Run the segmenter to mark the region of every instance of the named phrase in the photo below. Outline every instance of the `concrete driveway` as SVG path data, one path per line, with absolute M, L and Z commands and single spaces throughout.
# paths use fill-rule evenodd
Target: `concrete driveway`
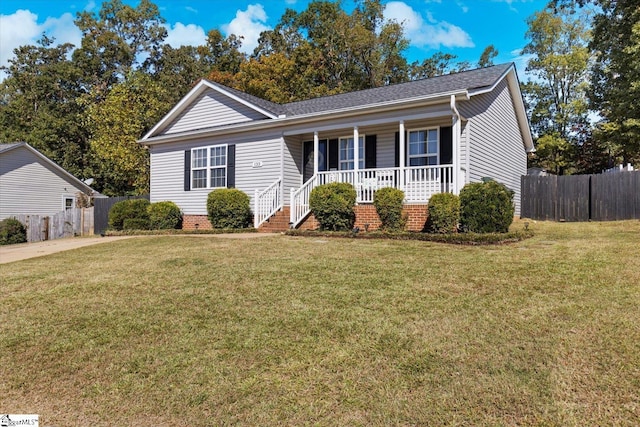
M 45 241 L 41 242 L 18 244 L 14 245 L 0 246 L 0 264 L 12 262 L 51 254 L 64 251 L 102 243 L 105 243 L 135 237 L 133 236 L 116 236 L 112 237 L 95 237 L 69 238 Z
M 83 247 L 137 237 L 144 237 L 142 236 L 109 236 L 107 237 L 81 237 L 60 239 L 33 243 L 28 243 L 4 246 L 0 246 L 0 264 L 18 261 Z M 175 235 L 177 236 L 227 238 L 234 239 L 247 239 L 272 236 L 277 235 L 270 233 L 231 233 L 229 234 L 211 234 L 189 235 Z M 143 236 L 146 237 L 154 237 L 152 236 Z

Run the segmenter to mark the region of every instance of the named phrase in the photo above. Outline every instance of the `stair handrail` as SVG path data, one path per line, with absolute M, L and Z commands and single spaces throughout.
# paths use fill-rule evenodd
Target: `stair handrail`
M 315 175 L 311 178 L 298 189 L 291 188 L 290 197 L 290 226 L 294 228 L 310 213 L 309 200 L 310 193 L 317 185 L 318 177 Z
M 262 191 L 255 190 L 254 197 L 254 227 L 257 229 L 262 224 L 270 218 L 283 207 L 282 196 L 283 191 L 282 186 L 282 179 L 278 177 L 278 179 Z

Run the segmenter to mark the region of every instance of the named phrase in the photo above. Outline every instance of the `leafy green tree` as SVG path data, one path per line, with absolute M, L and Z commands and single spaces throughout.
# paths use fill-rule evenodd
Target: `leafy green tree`
M 130 72 L 139 68 L 147 68 L 151 63 L 147 61 L 141 65 L 139 61 L 144 57 L 156 58 L 168 31 L 163 25 L 166 21 L 160 16 L 158 7 L 149 0 L 141 0 L 135 9 L 119 0 L 110 0 L 102 4 L 97 16 L 90 12 L 79 12 L 75 23 L 82 33 L 81 46 L 73 52 L 73 60 L 83 71 L 83 83 L 87 91 L 92 93 L 94 97 L 103 95 L 115 84 L 130 75 Z
M 88 104 L 85 125 L 91 132 L 90 147 L 93 158 L 92 171 L 96 181 L 95 188 L 108 195 L 143 194 L 149 192 L 149 162 L 148 151 L 136 142 L 172 107 L 167 101 L 166 89 L 147 74 L 138 71 L 131 73 L 125 81 L 114 86 L 102 102 Z
M 15 57 L 9 61 L 9 65 L 3 68 L 7 75 L 0 88 L 0 139 L 4 141 L 25 141 L 77 177 L 85 177 L 87 138 L 86 130 L 80 125 L 83 111 L 77 100 L 85 92 L 80 84 L 81 70 L 67 58 L 74 45 L 68 44 L 54 45 L 54 39 L 43 36 L 36 45 L 22 46 L 14 50 Z
M 640 7 L 636 0 L 599 0 L 601 11 L 594 16 L 593 30 L 594 36 L 590 45 L 595 54 L 595 61 L 592 71 L 592 85 L 589 94 L 592 106 L 605 119 L 598 129 L 599 137 L 606 140 L 623 162 L 640 163 L 640 80 Z
M 340 2 L 322 1 L 313 1 L 301 12 L 288 9 L 273 30 L 264 32 L 254 53 L 252 67 L 259 67 L 266 71 L 268 67 L 277 66 L 276 61 L 266 61 L 266 57 L 278 53 L 281 59 L 294 62 L 299 78 L 293 85 L 288 85 L 288 98 L 292 100 L 306 99 L 311 95 L 322 95 L 381 86 L 406 80 L 408 69 L 403 53 L 409 45 L 403 34 L 402 25 L 395 22 L 387 22 L 382 18 L 383 6 L 380 0 L 364 0 L 358 2 L 350 15 L 342 9 Z M 273 68 L 265 76 L 272 76 L 278 72 Z
M 560 173 L 572 171 L 569 167 L 574 160 L 573 156 L 579 143 L 575 130 L 579 124 L 585 123 L 589 111 L 586 95 L 590 55 L 588 47 L 590 36 L 585 17 L 564 7 L 556 8 L 548 7 L 532 16 L 527 20 L 529 28 L 526 34 L 529 41 L 523 50 L 524 54 L 532 55 L 526 70 L 534 78 L 522 86 L 524 98 L 527 104 L 533 131 L 537 139 L 537 152 L 532 164 Z
M 581 120 L 588 112 L 586 94 L 587 85 L 586 80 L 590 57 L 588 47 L 590 36 L 583 17 L 575 14 L 564 8 L 557 9 L 547 8 L 536 13 L 527 20 L 529 28 L 525 36 L 530 40 L 522 52 L 534 56 L 528 61 L 527 72 L 536 78 L 528 88 L 540 85 L 540 89 L 534 92 L 528 91 L 527 95 L 534 95 L 534 103 L 542 102 L 550 113 L 545 117 L 540 117 L 540 122 L 535 124 L 540 134 L 548 131 L 557 132 L 561 138 L 568 138 L 573 124 Z
M 498 56 L 499 52 L 493 45 L 488 45 L 483 51 L 478 61 L 477 66 L 478 68 L 482 68 L 489 67 L 494 65 L 493 59 Z

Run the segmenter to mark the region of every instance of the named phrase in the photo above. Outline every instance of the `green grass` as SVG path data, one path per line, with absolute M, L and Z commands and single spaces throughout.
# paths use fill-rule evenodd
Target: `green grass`
M 176 236 L 140 237 L 0 266 L 2 306 L 0 313 L 0 412 L 38 414 L 43 425 L 328 425 L 534 425 L 538 426 L 639 425 L 640 415 L 640 221 L 610 223 L 530 223 L 536 236 L 518 243 L 496 246 L 464 246 L 414 241 L 339 239 L 279 236 L 245 240 Z

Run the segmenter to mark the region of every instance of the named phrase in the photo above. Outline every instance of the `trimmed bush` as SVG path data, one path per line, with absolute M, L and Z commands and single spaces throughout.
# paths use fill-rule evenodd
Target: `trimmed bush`
M 506 233 L 513 220 L 515 209 L 513 202 L 513 198 L 514 192 L 498 182 L 490 180 L 486 182 L 467 184 L 460 192 L 461 215 L 460 220 L 463 231 L 467 231 L 479 233 L 490 233 L 495 232 Z
M 148 219 L 140 218 L 126 218 L 123 222 L 123 230 L 127 231 L 128 230 L 148 230 L 150 227 Z
M 251 223 L 252 217 L 250 207 L 250 200 L 248 195 L 237 189 L 231 188 L 229 189 L 217 189 L 209 193 L 207 200 L 207 211 L 209 220 L 214 229 L 227 228 L 247 228 Z
M 182 227 L 182 214 L 180 208 L 175 203 L 168 201 L 151 203 L 147 208 L 149 219 L 149 227 L 154 230 L 171 229 L 177 229 Z
M 27 242 L 26 234 L 26 230 L 24 226 L 21 222 L 14 218 L 6 218 L 0 222 L 0 245 L 7 245 Z
M 355 222 L 355 216 L 354 207 L 357 195 L 354 187 L 348 183 L 330 183 L 315 187 L 311 192 L 309 200 L 311 211 L 320 224 L 320 228 L 324 230 L 351 230 Z
M 124 226 L 124 221 L 127 219 L 138 219 L 142 221 L 146 221 L 147 225 L 144 229 L 148 229 L 149 215 L 147 210 L 150 203 L 147 199 L 128 199 L 115 203 L 111 208 L 109 212 L 108 219 L 109 226 L 113 229 L 118 230 L 123 230 Z
M 405 227 L 406 219 L 402 216 L 403 203 L 405 195 L 403 191 L 392 187 L 388 187 L 377 190 L 374 194 L 373 204 L 381 221 L 383 229 L 393 231 L 401 230 Z
M 442 234 L 453 233 L 457 231 L 460 220 L 460 198 L 456 195 L 449 193 L 441 193 L 431 196 L 428 205 L 428 217 L 426 227 L 427 231 L 431 233 L 437 233 Z

